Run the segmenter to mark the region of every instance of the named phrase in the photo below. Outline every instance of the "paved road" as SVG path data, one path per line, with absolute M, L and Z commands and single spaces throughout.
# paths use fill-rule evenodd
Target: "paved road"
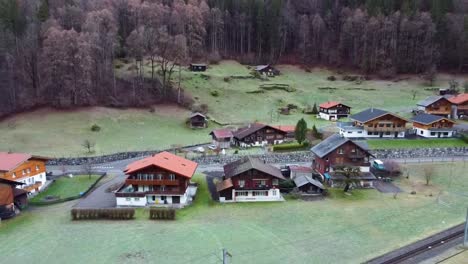
M 114 177 L 108 181 L 101 185 L 85 197 L 80 200 L 74 207 L 79 208 L 112 208 L 116 207 L 116 200 L 115 196 L 113 192 L 107 192 L 108 188 L 122 184 L 125 179 L 125 174 L 121 173 L 117 175 L 110 174 L 106 177 Z

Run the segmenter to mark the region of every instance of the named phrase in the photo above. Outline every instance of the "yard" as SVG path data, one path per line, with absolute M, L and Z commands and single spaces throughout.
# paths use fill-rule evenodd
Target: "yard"
M 393 149 L 416 148 L 430 148 L 453 147 L 459 147 L 468 146 L 462 139 L 454 138 L 450 138 L 446 139 L 387 139 L 373 139 L 367 140 L 368 144 L 371 149 Z
M 62 199 L 71 197 L 76 196 L 85 191 L 93 184 L 94 184 L 99 177 L 99 175 L 75 175 L 71 178 L 66 176 L 59 178 L 48 187 L 47 190 L 40 193 L 36 196 L 31 199 L 32 202 L 37 202 L 41 201 L 48 196 L 52 196 L 58 199 Z
M 222 248 L 226 248 L 233 256 L 232 263 L 358 263 L 464 221 L 468 199 L 468 176 L 465 163 L 428 165 L 435 171 L 430 186 L 425 186 L 424 165 L 411 165 L 407 167 L 409 179 L 404 178 L 396 182 L 406 191 L 416 191 L 416 194 L 402 193 L 395 198 L 392 194 L 382 194 L 374 190 L 355 190 L 353 196 L 341 195 L 339 190 L 334 190 L 332 197 L 321 201 L 309 202 L 298 200 L 289 200 L 283 203 L 229 204 L 217 204 L 210 199 L 203 176 L 197 175 L 194 179 L 201 183 L 195 205 L 179 213 L 176 222 L 152 221 L 143 218 L 140 211 L 138 219 L 131 221 L 70 221 L 69 211 L 74 202 L 31 210 L 10 221 L 3 221 L 0 225 L 0 246 L 2 250 L 2 261 L 18 263 L 86 263 L 218 263 Z

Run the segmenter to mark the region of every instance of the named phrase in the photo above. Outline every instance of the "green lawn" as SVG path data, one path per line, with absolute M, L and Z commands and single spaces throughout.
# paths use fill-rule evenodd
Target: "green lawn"
M 424 173 L 421 165 L 406 166 L 410 178 L 396 181 L 406 191 L 416 190 L 416 195 L 401 193 L 395 199 L 392 194 L 382 194 L 374 190 L 355 190 L 352 196 L 341 195 L 340 190 L 332 190 L 331 197 L 321 201 L 309 202 L 298 200 L 276 203 L 217 204 L 211 201 L 202 175 L 198 175 L 193 179 L 201 184 L 195 204 L 179 213 L 176 221 L 151 221 L 144 218 L 145 210 L 138 210 L 139 219 L 132 221 L 70 221 L 70 209 L 74 202 L 30 210 L 13 220 L 3 221 L 0 225 L 0 241 L 2 249 L 2 261 L 16 263 L 218 263 L 221 249 L 226 247 L 233 256 L 232 263 L 252 263 L 253 257 L 257 263 L 361 263 L 368 259 L 462 222 L 465 218 L 468 199 L 468 176 L 464 162 L 433 165 L 434 177 L 430 186 L 424 185 Z M 29 246 L 26 252 L 23 246 Z
M 53 196 L 62 199 L 71 197 L 79 195 L 82 192 L 84 192 L 101 176 L 92 174 L 90 178 L 89 175 L 76 175 L 71 178 L 65 176 L 59 178 L 48 187 L 46 191 L 40 193 L 36 196 L 31 199 L 32 202 L 38 202 L 43 200 L 47 196 Z
M 463 140 L 454 138 L 450 138 L 448 139 L 414 139 L 410 140 L 406 139 L 393 139 L 389 140 L 383 139 L 373 139 L 367 140 L 368 144 L 371 149 L 390 149 L 413 148 L 428 148 L 451 147 L 459 147 L 468 146 Z

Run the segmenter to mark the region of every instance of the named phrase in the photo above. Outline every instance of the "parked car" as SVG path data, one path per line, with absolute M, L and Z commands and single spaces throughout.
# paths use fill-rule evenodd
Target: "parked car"
M 205 152 L 205 149 L 202 147 L 198 147 L 194 150 L 197 152 L 201 153 Z
M 217 148 L 217 146 L 213 144 L 211 145 L 209 145 L 208 148 L 212 150 L 218 149 Z

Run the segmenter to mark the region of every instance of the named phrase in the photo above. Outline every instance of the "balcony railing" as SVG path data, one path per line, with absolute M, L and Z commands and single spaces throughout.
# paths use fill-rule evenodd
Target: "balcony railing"
M 38 181 L 39 182 L 35 182 L 34 184 L 27 185 L 25 186 L 23 185 L 22 189 L 29 191 L 33 190 L 40 187 L 42 184 L 42 182 Z
M 130 179 L 126 179 L 125 183 L 128 185 L 158 185 L 175 186 L 179 185 L 179 181 L 177 180 L 166 180 L 168 179 L 162 180 L 148 180 Z
M 401 132 L 405 131 L 406 128 L 404 127 L 370 127 L 366 126 L 365 129 L 366 130 L 370 132 Z
M 163 190 L 165 191 L 157 190 L 141 192 L 119 192 L 115 193 L 115 196 L 118 197 L 144 197 L 147 195 L 182 195 L 186 192 L 179 189 L 174 189 L 176 190 Z

